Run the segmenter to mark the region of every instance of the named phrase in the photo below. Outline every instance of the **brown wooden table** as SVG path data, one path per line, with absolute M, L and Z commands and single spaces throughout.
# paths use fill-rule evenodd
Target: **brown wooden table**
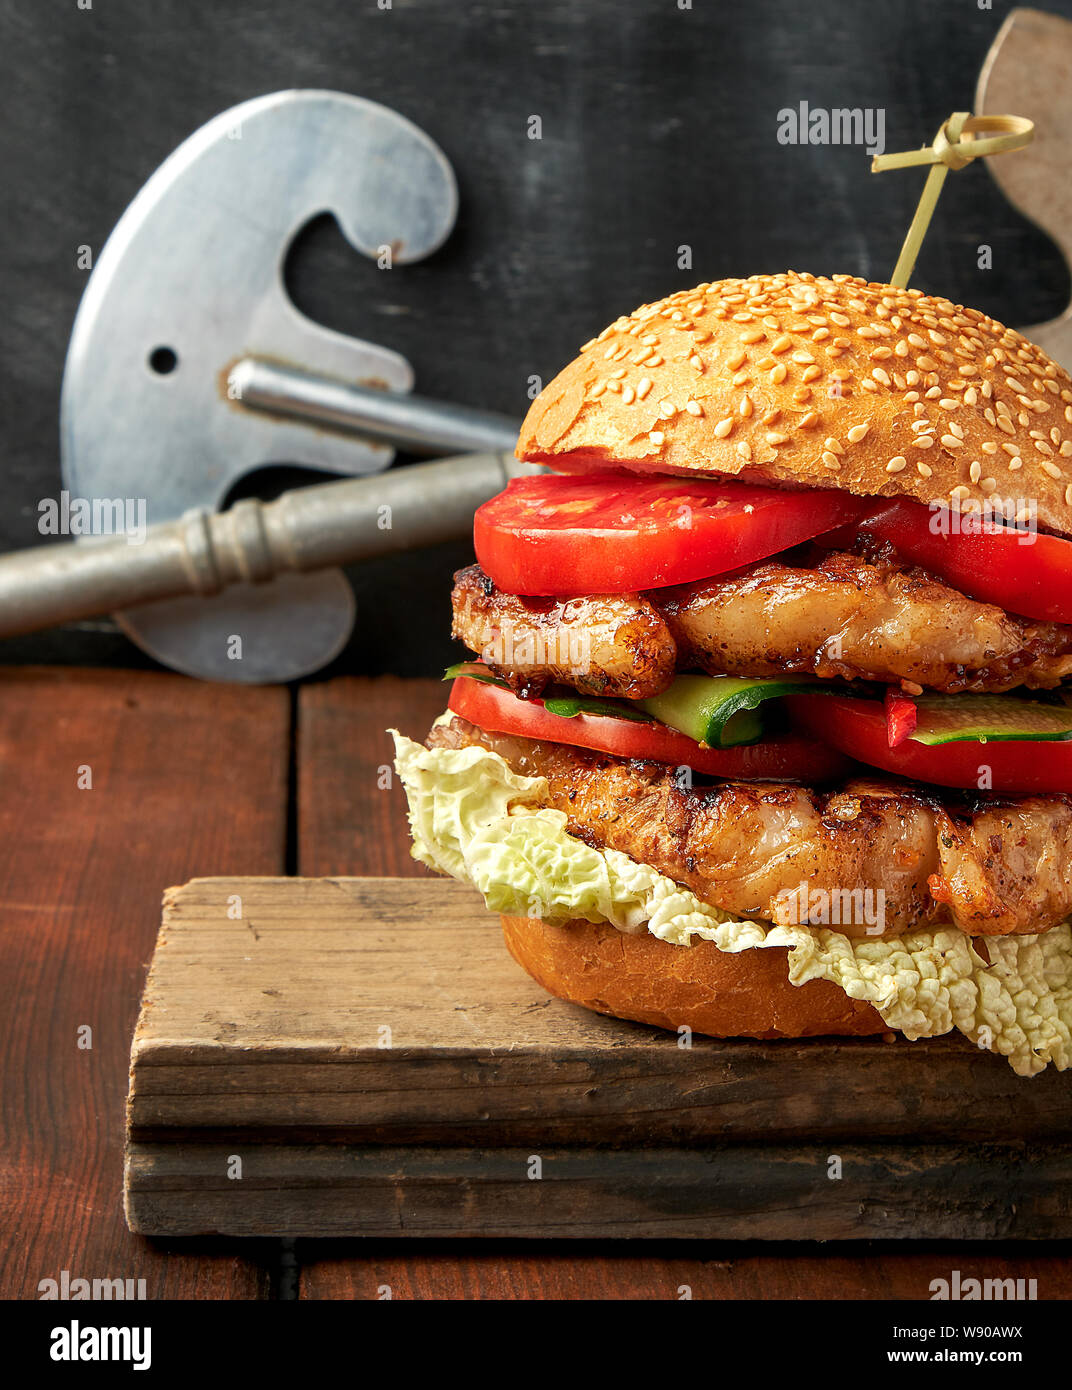
M 289 691 L 201 685 L 167 674 L 42 668 L 0 670 L 0 1009 L 3 1017 L 2 1162 L 0 1169 L 0 1298 L 37 1298 L 40 1280 L 61 1277 L 145 1279 L 149 1298 L 378 1298 L 386 1285 L 397 1298 L 678 1298 L 684 1285 L 698 1298 L 929 1298 L 928 1284 L 959 1269 L 964 1277 L 1037 1279 L 1040 1300 L 1072 1297 L 1072 1269 L 1067 1245 L 816 1245 L 551 1243 L 151 1242 L 129 1235 L 121 1213 L 123 1118 L 130 1040 L 165 886 L 208 874 L 402 875 L 425 872 L 410 859 L 401 791 L 380 786 L 390 762 L 389 724 L 420 737 L 443 705 L 440 682 L 342 678 Z M 489 922 L 488 951 L 505 949 Z

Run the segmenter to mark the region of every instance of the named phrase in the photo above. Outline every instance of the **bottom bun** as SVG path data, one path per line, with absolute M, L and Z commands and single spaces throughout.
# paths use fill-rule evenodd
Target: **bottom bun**
M 711 942 L 700 940 L 687 947 L 671 945 L 646 932 L 635 936 L 622 933 L 610 925 L 575 921 L 556 927 L 536 918 L 502 916 L 505 943 L 515 960 L 549 993 L 597 1012 L 671 1029 L 687 1026 L 695 1032 L 718 1037 L 782 1038 L 824 1035 L 861 1036 L 891 1031 L 871 1005 L 850 999 L 836 984 L 818 979 L 796 987 L 788 979 L 787 947 L 753 948 L 734 954 L 722 952 Z

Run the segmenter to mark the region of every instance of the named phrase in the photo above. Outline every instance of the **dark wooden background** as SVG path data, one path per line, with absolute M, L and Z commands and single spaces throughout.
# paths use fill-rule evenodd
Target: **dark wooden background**
M 367 0 L 90 0 L 0 1 L 2 253 L 0 262 L 0 404 L 4 445 L 0 468 L 0 550 L 36 543 L 37 501 L 59 490 L 57 406 L 66 341 L 86 276 L 75 264 L 80 244 L 99 249 L 124 208 L 164 156 L 212 115 L 254 95 L 294 85 L 336 88 L 379 100 L 415 120 L 443 146 L 459 177 L 462 210 L 455 235 L 436 257 L 391 276 L 392 309 L 376 302 L 375 267 L 354 254 L 330 218 L 311 225 L 291 255 L 290 284 L 299 307 L 332 327 L 391 345 L 411 358 L 423 393 L 522 414 L 531 373 L 546 380 L 618 312 L 698 280 L 789 267 L 887 277 L 922 184 L 918 171 L 872 176 L 861 148 L 779 145 L 776 112 L 787 105 L 884 107 L 888 150 L 921 145 L 954 108 L 970 108 L 980 64 L 1010 5 L 1004 0 L 980 10 L 978 0 L 808 0 L 694 0 L 690 11 L 671 0 L 502 0 L 495 4 L 396 0 L 387 11 Z M 1054 316 L 1069 299 L 1069 272 L 1054 245 L 1006 204 L 983 167 L 950 177 L 914 281 L 1023 325 Z M 463 543 L 370 566 L 354 577 L 363 616 L 339 670 L 432 674 L 449 658 L 447 593 L 451 571 L 470 556 Z M 106 622 L 0 645 L 0 659 L 146 664 Z M 976 247 L 993 246 L 993 270 L 977 269 Z M 677 247 L 693 247 L 693 271 L 677 270 Z M 543 140 L 525 136 L 531 114 L 543 118 Z M 1050 0 L 1049 8 L 1072 18 L 1072 0 Z

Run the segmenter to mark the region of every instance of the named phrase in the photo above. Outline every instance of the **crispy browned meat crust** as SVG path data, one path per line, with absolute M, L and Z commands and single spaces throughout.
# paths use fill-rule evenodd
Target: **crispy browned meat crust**
M 791 672 L 892 682 L 907 681 L 938 691 L 1002 692 L 1016 686 L 1053 687 L 1072 672 L 1072 628 L 1008 615 L 996 606 L 970 599 L 918 569 L 905 569 L 890 563 L 872 563 L 851 554 L 832 553 L 815 568 L 793 568 L 778 562 L 762 563 L 740 573 L 648 595 L 665 616 L 679 648 L 679 664 L 697 665 L 711 673 L 762 676 Z
M 634 594 L 563 599 L 522 597 L 500 592 L 477 565 L 456 572 L 452 601 L 454 615 L 452 633 L 508 681 L 516 693 L 535 697 L 550 682 L 562 682 L 586 694 L 630 698 L 646 698 L 668 687 L 675 673 L 677 650 L 666 623 L 647 600 Z
M 946 922 L 973 936 L 1038 933 L 1064 920 L 1072 907 L 1072 795 L 973 798 L 944 792 L 938 795 L 894 781 L 858 780 L 825 794 L 788 784 L 729 782 L 683 790 L 663 764 L 626 760 L 563 745 L 489 733 L 456 716 L 432 729 L 426 741 L 430 747 L 484 746 L 500 753 L 517 772 L 548 779 L 548 804 L 566 813 L 571 833 L 600 848 L 617 849 L 693 890 L 702 900 L 742 916 L 783 922 L 813 920 L 853 935 L 874 935 L 879 903 L 885 935 Z M 841 921 L 820 915 L 839 903 Z
M 1005 614 L 999 607 L 967 598 L 922 571 L 835 552 L 813 568 L 794 568 L 778 562 L 761 563 L 736 574 L 639 595 L 594 596 L 570 599 L 526 598 L 500 592 L 476 565 L 455 575 L 453 634 L 483 658 L 520 693 L 534 697 L 553 680 L 590 694 L 644 698 L 664 690 L 677 670 L 703 669 L 710 673 L 761 677 L 790 672 L 915 685 L 943 692 L 1002 692 L 1018 686 L 1050 689 L 1072 673 L 1072 628 Z

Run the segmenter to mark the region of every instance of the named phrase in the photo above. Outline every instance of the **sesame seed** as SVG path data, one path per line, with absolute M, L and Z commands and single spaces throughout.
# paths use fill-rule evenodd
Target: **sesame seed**
M 1008 466 L 1010 471 L 1016 471 L 1023 467 L 1023 461 L 1021 457 L 1017 456 L 1010 459 Z
M 740 441 L 736 447 L 736 451 L 745 461 L 752 462 L 752 452 L 750 444 L 746 441 Z
M 828 437 L 824 442 L 827 450 L 839 455 L 844 455 L 844 446 L 835 437 Z
M 917 461 L 917 470 L 922 477 L 926 478 L 931 476 L 933 470 L 926 463 L 921 460 Z
M 792 346 L 792 339 L 787 335 L 782 335 L 774 341 L 771 345 L 770 351 L 775 354 L 783 352 Z
M 969 469 L 969 475 L 971 483 L 978 483 L 981 477 L 982 469 L 979 461 L 973 459 Z
M 764 340 L 766 335 L 761 329 L 751 329 L 741 334 L 741 341 L 748 344 L 753 344 Z
M 863 440 L 866 436 L 870 427 L 864 423 L 850 428 L 847 434 L 847 438 L 850 443 L 857 443 Z
M 737 370 L 743 365 L 747 358 L 747 354 L 742 350 L 738 350 L 726 359 L 726 366 L 731 370 Z
M 664 443 L 665 439 L 664 433 L 657 431 L 653 431 L 649 433 L 648 438 L 651 443 L 656 446 L 660 446 Z
M 999 415 L 996 422 L 998 427 L 1006 433 L 1011 435 L 1015 433 L 1015 428 L 1011 421 L 1007 416 Z
M 1053 454 L 1053 448 L 1044 440 L 1034 440 L 1034 448 L 1041 453 L 1050 456 Z M 1045 464 L 1042 465 L 1045 469 Z
M 974 387 L 970 387 L 964 394 L 964 403 L 973 406 L 977 403 L 978 395 Z
M 1050 460 L 1044 460 L 1041 464 L 1042 469 L 1050 477 L 1056 480 L 1060 479 L 1062 475 L 1060 468 Z
M 770 378 L 773 383 L 779 384 L 785 380 L 787 375 L 787 369 L 784 364 L 778 364 L 770 371 Z
M 630 386 L 624 386 L 622 390 L 622 396 L 624 404 L 631 404 L 635 397 L 635 390 Z
M 933 371 L 937 370 L 939 363 L 932 357 L 924 355 L 917 358 L 917 366 L 921 368 L 925 371 Z
M 886 471 L 891 474 L 902 471 L 907 465 L 907 459 L 903 456 L 897 456 L 890 459 L 886 465 Z
M 839 470 L 841 466 L 840 462 L 834 453 L 827 451 L 822 454 L 822 460 L 826 468 L 835 471 Z
M 622 380 L 626 375 L 626 368 L 622 368 L 615 371 L 610 374 L 611 378 L 615 380 Z
M 789 436 L 776 432 L 768 432 L 765 436 L 767 443 L 773 447 L 775 447 L 789 442 Z
M 958 409 L 960 404 L 957 400 L 950 398 L 942 398 L 937 402 L 941 408 L 951 411 Z
M 721 419 L 714 427 L 714 433 L 716 437 L 723 438 L 729 435 L 734 426 L 734 421 L 732 416 Z
M 804 415 L 799 422 L 799 428 L 808 429 L 812 428 L 819 423 L 820 417 L 817 412 L 811 411 Z
M 934 437 L 927 435 L 920 435 L 912 442 L 914 447 L 922 449 L 928 449 L 934 445 Z
M 1072 482 L 1065 488 L 1064 501 L 1067 506 L 1072 506 Z
M 652 388 L 653 383 L 650 378 L 644 377 L 638 382 L 636 390 L 638 400 L 643 400 Z
M 741 416 L 746 418 L 751 416 L 753 408 L 752 401 L 748 395 L 744 395 L 741 400 L 738 407 L 738 411 Z
M 699 417 L 703 416 L 704 412 L 702 407 L 696 400 L 690 399 L 685 402 L 685 408 L 691 415 Z

